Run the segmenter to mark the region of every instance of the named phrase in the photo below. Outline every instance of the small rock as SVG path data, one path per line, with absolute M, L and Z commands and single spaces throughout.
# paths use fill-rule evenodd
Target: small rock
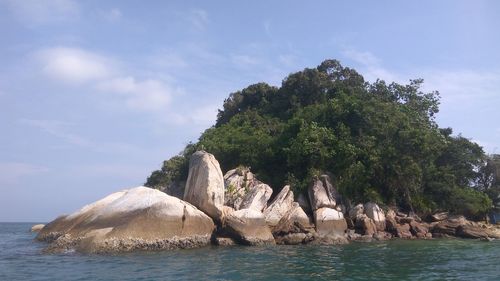
M 364 209 L 364 205 L 362 204 L 358 204 L 350 209 L 348 213 L 349 218 L 355 221 L 357 217 L 362 215 L 365 213 Z
M 375 224 L 378 231 L 384 231 L 386 227 L 386 219 L 383 210 L 376 204 L 372 202 L 371 202 L 364 204 L 364 209 L 365 213 L 368 217 L 368 218 L 372 219 Z
M 435 222 L 437 222 L 445 220 L 448 218 L 448 212 L 438 212 L 440 213 L 436 213 L 432 215 L 431 216 L 431 220 Z
M 372 236 L 377 232 L 377 227 L 372 219 L 367 216 L 363 214 L 358 216 L 355 221 L 355 227 L 357 231 L 361 234 L 365 235 Z
M 216 238 L 215 239 L 214 244 L 218 246 L 231 246 L 236 245 L 236 244 L 233 239 L 225 237 L 218 237 Z
M 396 236 L 400 238 L 406 239 L 410 239 L 412 238 L 412 234 L 410 230 L 410 228 L 411 228 L 409 224 L 398 224 L 396 227 Z
M 37 225 L 33 225 L 31 228 L 31 232 L 38 232 L 42 229 L 43 229 L 45 225 L 43 224 L 35 224 Z
M 373 238 L 378 241 L 384 241 L 389 240 L 393 237 L 392 236 L 390 233 L 383 231 L 379 231 L 373 235 Z
M 276 242 L 277 244 L 294 245 L 303 244 L 305 241 L 307 237 L 308 236 L 304 233 L 292 233 L 276 238 Z

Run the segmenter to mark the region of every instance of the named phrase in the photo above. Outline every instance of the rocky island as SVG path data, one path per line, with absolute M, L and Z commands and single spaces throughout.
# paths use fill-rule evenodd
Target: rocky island
M 454 237 L 491 239 L 500 237 L 500 229 L 467 220 L 462 216 L 450 217 L 445 213 L 435 214 L 427 222 L 415 215 L 407 214 L 391 209 L 384 210 L 372 202 L 352 205 L 339 194 L 328 175 L 322 175 L 313 180 L 309 186 L 306 198 L 302 197 L 296 202 L 289 186 L 285 186 L 271 201 L 272 189 L 266 184 L 261 182 L 246 168 L 231 169 L 223 176 L 219 163 L 212 154 L 203 151 L 192 154 L 183 200 L 158 190 L 142 186 L 117 192 L 84 207 L 72 214 L 59 217 L 39 230 L 36 240 L 50 242 L 45 252 L 55 252 L 73 250 L 89 253 L 106 253 L 139 250 L 162 250 L 200 247 L 212 244 L 221 246 L 238 244 L 251 245 L 286 244 L 290 245 L 311 243 L 328 244 L 348 243 L 354 241 L 384 240 L 393 238 L 410 239 L 430 239 L 436 237 Z
M 73 249 L 84 252 L 106 252 L 200 247 L 210 244 L 221 245 L 314 244 L 330 244 L 389 239 L 431 239 L 437 237 L 454 237 L 492 239 L 500 237 L 498 228 L 484 222 L 488 214 L 500 210 L 500 155 L 485 155 L 482 147 L 461 135 L 453 135 L 452 128 L 440 128 L 435 120 L 439 107 L 439 92 L 423 93 L 420 88 L 424 80 L 416 79 L 405 85 L 378 80 L 370 84 L 355 70 L 342 66 L 337 60 L 326 60 L 315 68 L 307 68 L 285 78 L 279 88 L 261 82 L 230 94 L 219 111 L 215 125 L 203 132 L 196 143 L 189 143 L 181 153 L 163 162 L 162 168 L 151 173 L 144 186 L 114 193 L 70 215 L 60 217 L 44 227 L 34 226 L 33 231 L 40 230 L 37 240 L 49 242 L 47 252 Z

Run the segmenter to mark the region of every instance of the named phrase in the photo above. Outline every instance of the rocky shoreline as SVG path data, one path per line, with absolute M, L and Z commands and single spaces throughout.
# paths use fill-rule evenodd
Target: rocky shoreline
M 246 168 L 236 168 L 223 175 L 218 162 L 213 155 L 200 150 L 191 157 L 188 177 L 182 198 L 177 198 L 161 191 L 145 187 L 139 187 L 114 193 L 81 209 L 73 214 L 59 217 L 45 226 L 35 225 L 31 231 L 39 231 L 36 240 L 50 243 L 45 251 L 49 253 L 71 250 L 90 253 L 124 252 L 138 250 L 160 250 L 201 247 L 212 244 L 221 246 L 239 244 L 243 245 L 296 244 L 341 244 L 356 241 L 388 240 L 393 238 L 406 239 L 429 239 L 447 237 L 455 237 L 490 240 L 500 238 L 500 227 L 469 221 L 462 216 L 450 216 L 446 213 L 439 213 L 424 219 L 412 214 L 408 214 L 391 209 L 384 210 L 372 202 L 352 205 L 339 194 L 328 175 L 322 175 L 313 180 L 306 195 L 299 195 L 296 202 L 289 186 L 285 186 L 269 203 L 273 192 L 270 186 L 261 182 Z

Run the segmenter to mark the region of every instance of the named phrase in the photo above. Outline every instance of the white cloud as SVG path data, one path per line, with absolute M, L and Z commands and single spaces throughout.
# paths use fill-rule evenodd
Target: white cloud
M 0 162 L 0 187 L 3 187 L 4 185 L 15 184 L 19 182 L 23 178 L 43 173 L 44 173 L 50 170 L 45 167 L 26 163 L 14 162 Z
M 110 154 L 134 154 L 141 155 L 147 152 L 143 149 L 127 143 L 119 142 L 109 142 L 103 141 L 97 142 L 71 132 L 69 132 L 77 126 L 75 124 L 58 120 L 30 119 L 19 119 L 18 124 L 26 125 L 37 128 L 43 132 L 55 137 L 68 144 L 89 149 L 96 152 Z
M 130 77 L 120 77 L 100 82 L 96 87 L 101 91 L 116 94 L 124 98 L 126 105 L 130 108 L 136 110 L 154 111 L 165 110 L 169 103 L 172 95 L 176 90 L 167 85 L 161 81 L 152 79 L 142 81 L 138 81 L 134 78 L 129 76 Z
M 80 10 L 78 3 L 72 0 L 8 0 L 4 2 L 15 17 L 22 22 L 29 26 L 49 23 L 75 19 L 79 16 Z
M 91 52 L 78 48 L 58 47 L 41 50 L 37 55 L 42 64 L 42 69 L 45 74 L 56 80 L 72 83 L 79 83 L 106 78 L 111 75 L 112 71 L 110 65 L 114 64 L 109 59 Z
M 199 9 L 195 9 L 197 10 L 193 10 L 189 13 L 188 18 L 189 21 L 193 27 L 199 30 L 204 30 L 209 23 L 209 19 L 208 14 L 206 11 Z

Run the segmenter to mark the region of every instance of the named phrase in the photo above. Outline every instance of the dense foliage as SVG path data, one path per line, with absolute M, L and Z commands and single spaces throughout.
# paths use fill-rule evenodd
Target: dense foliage
M 291 184 L 296 193 L 303 192 L 314 175 L 327 172 L 332 174 L 341 193 L 354 202 L 365 202 L 369 200 L 423 213 L 439 210 L 448 210 L 474 217 L 481 216 L 491 208 L 492 203 L 487 193 L 492 197 L 500 183 L 497 179 L 499 158 L 488 159 L 480 146 L 459 135 L 454 137 L 450 128 L 439 129 L 434 116 L 438 112 L 439 92 L 424 93 L 420 91 L 423 80 L 412 80 L 409 85 L 386 84 L 382 79 L 370 84 L 353 69 L 341 66 L 337 60 L 326 60 L 318 68 L 308 69 L 289 75 L 278 89 L 261 82 L 231 94 L 224 102 L 223 109 L 219 111 L 216 124 L 203 133 L 196 144 L 190 144 L 182 154 L 165 161 L 162 170 L 153 172 L 146 185 L 157 187 L 187 177 L 188 156 L 197 149 L 203 149 L 215 155 L 224 172 L 239 165 L 250 166 L 260 179 L 271 184 L 273 188 L 278 190 L 286 183 Z

